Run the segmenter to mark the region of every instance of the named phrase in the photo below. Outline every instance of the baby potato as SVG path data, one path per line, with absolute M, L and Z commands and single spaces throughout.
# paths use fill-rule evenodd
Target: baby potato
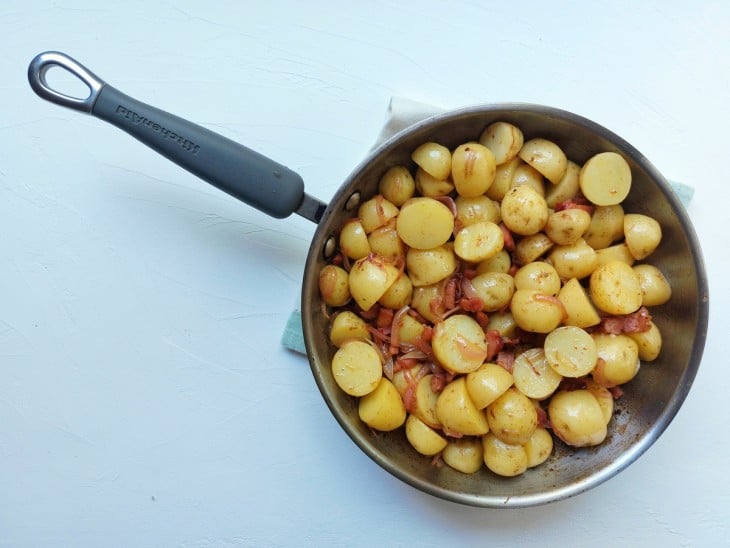
M 660 243 L 662 236 L 661 226 L 656 220 L 646 215 L 638 214 L 626 214 L 624 217 L 624 227 L 625 242 L 634 258 L 641 260 L 653 253 Z
M 618 261 L 623 262 L 631 266 L 636 261 L 625 242 L 620 243 L 596 250 L 596 256 L 598 260 L 598 264 L 604 264 L 613 261 Z
M 648 264 L 641 264 L 633 267 L 634 272 L 638 277 L 642 295 L 642 305 L 647 307 L 663 305 L 670 300 L 672 292 L 671 286 L 661 271 L 655 266 Z
M 402 165 L 398 165 L 390 168 L 384 173 L 379 182 L 378 191 L 387 200 L 399 207 L 406 201 L 412 197 L 415 191 L 415 183 L 413 177 L 407 167 Z
M 548 209 L 544 198 L 528 185 L 521 185 L 508 190 L 501 203 L 501 212 L 502 220 L 506 227 L 515 233 L 524 236 L 534 234 L 542 230 L 547 220 L 548 214 Z
M 488 348 L 485 334 L 479 324 L 470 316 L 463 314 L 454 314 L 442 322 L 437 323 L 433 329 L 432 346 L 435 357 L 442 366 L 450 372 L 459 374 L 473 372 L 480 367 L 487 355 Z
M 346 393 L 353 396 L 363 396 L 375 390 L 382 378 L 382 363 L 378 352 L 368 343 L 358 340 L 349 340 L 342 343 L 334 355 L 331 366 L 334 379 L 340 388 Z
M 552 452 L 554 444 L 553 439 L 549 431 L 545 427 L 538 426 L 529 440 L 523 445 L 527 458 L 527 467 L 530 468 L 537 466 L 545 462 Z
M 457 211 L 456 220 L 457 226 L 464 227 L 481 222 L 487 221 L 496 224 L 501 223 L 500 204 L 486 196 L 481 196 L 469 198 L 461 196 L 457 196 L 455 203 Z
M 475 406 L 467 393 L 465 377 L 458 377 L 444 387 L 436 402 L 436 414 L 445 432 L 466 435 L 482 435 L 488 432 L 489 428 L 485 414 Z
M 597 400 L 602 411 L 605 422 L 608 424 L 613 415 L 614 405 L 614 398 L 610 391 L 605 387 L 599 385 L 592 381 L 588 381 L 586 388 Z
M 382 378 L 376 388 L 371 392 L 360 398 L 358 406 L 358 412 L 360 419 L 373 429 L 381 431 L 392 431 L 404 424 L 406 417 L 406 410 L 400 395 L 390 381 L 386 378 Z
M 432 285 L 452 275 L 458 267 L 458 263 L 451 244 L 447 244 L 430 249 L 424 249 L 410 248 L 406 254 L 406 265 L 409 275 L 411 281 L 414 286 Z
M 438 429 L 442 427 L 439 419 L 436 413 L 436 406 L 439 394 L 434 392 L 431 387 L 431 381 L 434 375 L 428 374 L 418 380 L 414 394 L 415 400 L 414 407 L 412 413 L 428 426 Z
M 452 155 L 448 148 L 440 144 L 433 142 L 426 142 L 419 146 L 412 152 L 411 157 L 414 162 L 425 171 L 435 178 L 440 180 L 444 180 L 448 178 L 451 172 Z
M 447 444 L 447 440 L 442 436 L 411 413 L 405 421 L 405 430 L 406 436 L 411 445 L 421 454 L 428 456 L 432 456 L 443 450 Z
M 410 306 L 420 314 L 424 319 L 434 324 L 441 320 L 441 315 L 446 311 L 442 304 L 435 306 L 432 303 L 440 302 L 440 297 L 441 291 L 438 283 L 426 286 L 418 286 L 414 287 Z
M 525 265 L 529 263 L 537 260 L 554 247 L 554 243 L 547 235 L 542 232 L 520 238 L 516 245 L 514 254 L 517 264 Z
M 415 380 L 419 374 L 420 370 L 424 367 L 422 364 L 417 364 L 411 367 L 400 369 L 394 373 L 392 382 L 396 389 L 404 400 L 406 400 L 406 393 L 410 391 L 411 392 L 410 397 L 415 395 Z
M 554 433 L 566 444 L 576 447 L 594 446 L 603 442 L 607 434 L 607 427 L 602 409 L 594 395 L 587 390 L 580 389 L 569 391 L 560 391 L 553 396 L 548 406 L 548 416 Z
M 457 256 L 465 261 L 474 263 L 483 261 L 494 256 L 504 248 L 504 239 L 502 230 L 494 222 L 484 221 L 463 227 L 456 235 L 454 242 L 454 251 Z
M 511 257 L 505 249 L 503 249 L 494 256 L 479 263 L 476 270 L 479 275 L 487 272 L 493 272 L 508 273 L 511 267 Z
M 418 193 L 423 197 L 436 198 L 449 195 L 455 189 L 453 182 L 448 179 L 439 179 L 435 178 L 421 168 L 417 168 L 415 178 L 415 183 Z
M 612 334 L 594 333 L 593 338 L 597 349 L 598 360 L 592 373 L 592 377 L 595 383 L 601 386 L 610 387 L 621 385 L 631 380 L 638 373 L 640 366 L 637 343 L 630 337 L 624 334 Z
M 460 196 L 469 197 L 476 197 L 484 194 L 494 181 L 496 170 L 495 158 L 490 149 L 481 144 L 472 142 L 462 144 L 455 149 L 452 155 L 451 174 L 456 191 Z
M 587 231 L 584 236 L 586 242 L 595 249 L 601 249 L 609 246 L 624 235 L 624 212 L 623 207 L 619 204 L 608 206 L 600 206 L 596 207 L 591 217 L 591 222 Z
M 542 348 L 536 347 L 527 350 L 519 354 L 514 361 L 512 374 L 515 386 L 520 392 L 529 398 L 537 400 L 544 400 L 554 393 L 562 380 L 562 376 L 556 369 L 551 367 Z
M 494 182 L 491 185 L 486 192 L 487 197 L 494 200 L 501 201 L 509 189 L 511 188 L 514 175 L 516 168 L 524 162 L 518 157 L 513 158 L 513 159 L 501 164 L 497 165 L 496 169 Z
M 342 227 L 339 238 L 339 245 L 341 252 L 351 259 L 356 260 L 366 256 L 370 253 L 370 246 L 368 241 L 368 237 L 358 218 L 353 218 L 346 221 Z
M 395 281 L 378 300 L 379 304 L 389 309 L 398 310 L 410 303 L 412 298 L 413 286 L 408 275 L 402 272 L 399 277 Z
M 526 163 L 522 163 L 515 168 L 510 188 L 525 185 L 530 187 L 543 197 L 545 196 L 545 190 L 544 179 L 541 173 Z
M 599 324 L 601 320 L 596 310 L 583 287 L 575 277 L 566 282 L 558 293 L 558 297 L 565 309 L 566 315 L 563 321 L 565 325 L 573 326 L 584 328 Z
M 364 230 L 368 234 L 380 227 L 388 224 L 390 220 L 398 216 L 399 212 L 399 208 L 387 200 L 381 195 L 376 196 L 362 203 L 358 210 L 358 217 Z
M 556 372 L 565 377 L 577 378 L 586 375 L 592 371 L 596 364 L 598 357 L 597 348 L 594 340 L 589 333 L 579 327 L 571 326 L 562 326 L 549 333 L 544 342 L 544 352 L 547 362 Z
M 373 339 L 364 320 L 356 314 L 350 311 L 341 311 L 334 316 L 330 330 L 330 340 L 334 346 L 339 348 L 345 341 L 352 340 L 356 340 L 367 341 Z
M 524 473 L 527 468 L 528 461 L 526 452 L 524 446 L 507 444 L 494 435 L 490 433 L 482 437 L 484 463 L 488 469 L 498 475 L 508 477 L 513 477 Z
M 512 124 L 500 120 L 489 125 L 482 133 L 479 140 L 480 143 L 491 151 L 497 165 L 502 164 L 516 157 L 523 145 L 524 139 L 522 132 L 519 128 Z
M 501 310 L 508 306 L 515 290 L 514 282 L 514 278 L 508 274 L 497 272 L 487 272 L 478 275 L 471 280 L 472 285 L 483 306 L 482 311 L 489 312 Z
M 632 177 L 630 167 L 622 156 L 614 152 L 602 152 L 592 157 L 584 164 L 579 176 L 580 187 L 583 194 L 591 203 L 600 206 L 607 206 L 619 204 L 625 199 L 631 189 Z
M 620 315 L 632 313 L 642 305 L 642 293 L 639 279 L 631 266 L 619 261 L 611 261 L 597 267 L 591 275 L 589 284 L 590 296 L 596 307 L 609 314 Z
M 565 314 L 565 310 L 560 300 L 554 297 L 529 288 L 515 291 L 510 304 L 510 310 L 518 326 L 524 330 L 539 333 L 548 333 L 558 326 Z
M 348 273 L 342 268 L 332 264 L 324 266 L 321 270 L 319 276 L 319 285 L 320 295 L 323 301 L 329 306 L 337 307 L 344 306 L 351 298 L 348 282 Z
M 519 153 L 519 157 L 542 174 L 553 184 L 559 183 L 564 176 L 567 169 L 568 163 L 567 157 L 559 146 L 553 142 L 546 139 L 536 138 L 525 142 Z
M 506 311 L 504 312 L 497 312 L 489 314 L 489 317 L 486 332 L 493 330 L 498 332 L 501 337 L 515 338 L 517 325 L 511 312 Z
M 483 465 L 483 448 L 481 439 L 472 437 L 463 437 L 465 438 L 454 439 L 448 442 L 441 455 L 443 460 L 447 465 L 456 470 L 466 474 L 471 474 L 480 470 Z
M 583 236 L 590 226 L 591 218 L 590 214 L 586 210 L 575 208 L 571 208 L 551 213 L 548 217 L 545 227 L 545 234 L 558 245 L 569 245 L 574 243 Z
M 406 250 L 403 242 L 400 238 L 395 227 L 395 223 L 392 222 L 387 225 L 379 228 L 370 233 L 367 237 L 370 252 L 376 253 L 381 256 L 394 263 L 399 260 L 404 260 Z
M 561 288 L 561 280 L 555 268 L 549 263 L 542 261 L 535 261 L 524 265 L 517 270 L 514 276 L 514 284 L 516 289 L 533 289 L 538 291 L 547 295 L 557 295 Z
M 652 361 L 656 359 L 661 352 L 662 344 L 662 338 L 660 330 L 653 321 L 650 321 L 650 328 L 646 331 L 635 333 L 627 333 L 628 336 L 637 343 L 638 349 L 638 353 L 640 360 L 647 361 Z
M 586 243 L 584 239 L 580 238 L 572 244 L 555 246 L 550 252 L 548 256 L 548 260 L 554 267 L 561 279 L 565 279 L 576 278 L 581 279 L 587 277 L 595 270 L 598 265 L 598 261 L 596 251 Z
M 399 236 L 409 247 L 422 250 L 435 248 L 444 244 L 450 239 L 454 229 L 454 216 L 450 209 L 444 204 L 432 198 L 424 197 L 417 197 L 409 200 L 403 204 L 397 219 L 396 228 Z
M 362 310 L 367 311 L 383 296 L 400 275 L 399 270 L 393 264 L 376 254 L 371 254 L 366 257 L 357 260 L 351 268 L 348 279 L 349 290 L 355 301 Z
M 545 198 L 549 208 L 555 208 L 557 204 L 573 198 L 577 195 L 580 189 L 579 182 L 579 175 L 581 167 L 572 161 L 568 160 L 566 171 L 562 179 L 556 184 L 548 185 L 545 191 Z
M 531 437 L 537 426 L 537 412 L 531 400 L 519 390 L 515 388 L 510 388 L 487 407 L 486 414 L 489 431 L 503 442 L 513 445 L 522 445 Z
M 398 337 L 401 343 L 412 344 L 422 336 L 425 325 L 408 314 L 405 314 L 399 317 L 396 328 L 398 329 Z
M 466 375 L 466 386 L 470 397 L 478 409 L 484 409 L 494 401 L 513 385 L 514 381 L 512 374 L 502 367 L 493 363 L 485 363 L 476 370 Z

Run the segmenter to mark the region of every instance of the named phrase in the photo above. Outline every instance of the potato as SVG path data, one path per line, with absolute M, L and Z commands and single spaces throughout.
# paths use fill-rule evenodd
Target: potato
M 512 188 L 523 185 L 528 186 L 537 192 L 540 196 L 545 197 L 545 187 L 543 175 L 528 164 L 522 163 L 515 168 L 510 186 Z
M 592 373 L 592 377 L 595 383 L 601 386 L 610 387 L 621 385 L 631 380 L 638 373 L 640 366 L 637 343 L 630 336 L 623 334 L 607 334 L 597 333 L 592 335 L 596 346 L 598 361 Z
M 400 275 L 399 269 L 383 258 L 375 254 L 371 254 L 366 257 L 357 260 L 351 268 L 348 279 L 349 290 L 353 298 L 361 309 L 367 311 L 383 296 Z
M 580 187 L 583 194 L 591 203 L 600 206 L 607 206 L 619 204 L 625 199 L 631 188 L 632 177 L 629 165 L 622 156 L 614 152 L 602 152 L 592 157 L 584 164 L 579 176 Z
M 647 307 L 663 305 L 670 300 L 672 292 L 671 286 L 661 271 L 655 266 L 648 264 L 642 264 L 632 267 L 639 280 L 642 294 L 642 305 Z
M 466 198 L 462 196 L 457 196 L 455 203 L 457 211 L 456 220 L 456 225 L 460 227 L 464 227 L 481 222 L 487 221 L 498 225 L 501 221 L 500 204 L 486 196 L 481 196 L 470 198 Z
M 520 238 L 515 247 L 514 257 L 517 264 L 524 265 L 539 259 L 554 247 L 554 243 L 547 235 L 542 232 Z
M 334 346 L 339 348 L 345 341 L 352 340 L 359 340 L 364 341 L 371 340 L 372 337 L 364 320 L 354 313 L 350 311 L 345 310 L 336 314 L 333 319 L 330 330 L 330 340 Z
M 511 267 L 511 262 L 512 260 L 510 255 L 504 248 L 494 256 L 479 263 L 476 270 L 479 275 L 488 272 L 493 272 L 508 273 Z
M 596 207 L 591 217 L 591 221 L 588 230 L 584 236 L 586 243 L 595 249 L 600 249 L 608 247 L 624 235 L 624 212 L 623 207 L 619 204 L 608 206 L 600 206 Z
M 523 446 L 519 445 L 509 445 L 490 433 L 482 437 L 483 450 L 484 456 L 484 463 L 488 469 L 498 475 L 508 477 L 513 477 L 524 473 L 527 468 L 528 461 L 526 452 Z
M 656 220 L 646 215 L 638 214 L 626 214 L 624 217 L 624 228 L 625 242 L 634 258 L 641 260 L 653 253 L 661 241 L 662 235 L 661 227 Z
M 483 409 L 485 408 L 510 388 L 514 382 L 512 374 L 502 367 L 493 363 L 485 363 L 475 371 L 471 372 L 466 375 L 466 386 L 470 397 L 478 409 Z
M 548 217 L 545 227 L 545 234 L 558 245 L 569 245 L 574 243 L 583 236 L 590 226 L 591 218 L 590 214 L 586 210 L 575 208 L 552 212 Z
M 479 143 L 470 142 L 462 144 L 455 149 L 452 155 L 451 172 L 452 179 L 458 194 L 465 197 L 476 197 L 484 194 L 494 181 L 496 170 L 495 158 L 490 149 Z
M 547 335 L 544 342 L 544 352 L 547 362 L 556 372 L 565 377 L 577 378 L 586 375 L 592 371 L 596 364 L 598 357 L 596 345 L 591 335 L 581 328 L 573 326 L 563 326 L 554 330 Z
M 362 226 L 362 224 L 358 218 L 353 218 L 346 221 L 342 227 L 339 238 L 339 245 L 341 252 L 351 259 L 359 259 L 366 256 L 371 252 L 367 234 Z
M 390 220 L 399 215 L 399 208 L 387 200 L 381 194 L 376 196 L 362 203 L 358 210 L 358 216 L 363 228 L 367 234 L 382 226 L 387 225 Z
M 497 312 L 489 314 L 489 317 L 486 331 L 490 331 L 493 330 L 498 332 L 500 336 L 504 337 L 513 338 L 516 336 L 516 331 L 517 325 L 511 312 L 506 311 L 504 312 Z
M 452 244 L 447 244 L 429 249 L 424 249 L 410 248 L 406 254 L 406 265 L 409 276 L 412 283 L 416 287 L 434 284 L 452 275 L 458 267 L 457 257 L 454 253 Z
M 489 428 L 485 414 L 475 406 L 467 393 L 465 377 L 459 377 L 446 385 L 438 397 L 436 405 L 436 414 L 445 432 L 466 435 L 482 435 L 488 432 Z
M 367 241 L 371 252 L 376 253 L 381 256 L 394 263 L 405 259 L 406 248 L 403 242 L 400 238 L 395 227 L 395 223 L 392 222 L 387 225 L 379 228 L 370 233 L 367 237 Z
M 399 165 L 389 168 L 379 180 L 378 191 L 387 200 L 399 207 L 414 195 L 415 189 L 415 183 L 412 175 L 406 166 Z
M 602 410 L 595 396 L 587 390 L 581 389 L 570 391 L 560 391 L 553 396 L 548 406 L 548 416 L 554 433 L 567 444 L 576 447 L 594 446 L 603 442 L 607 434 L 607 427 Z
M 463 473 L 472 474 L 480 470 L 483 465 L 483 448 L 481 438 L 466 437 L 449 441 L 442 453 L 442 458 L 445 463 L 452 468 Z
M 409 344 L 413 344 L 413 342 L 421 337 L 424 329 L 425 329 L 425 325 L 408 314 L 406 314 L 401 316 L 397 323 L 398 336 L 401 343 Z
M 624 262 L 630 266 L 634 264 L 635 260 L 626 243 L 622 242 L 622 243 L 617 244 L 596 250 L 596 255 L 599 265 L 614 261 Z
M 376 388 L 371 392 L 360 398 L 358 406 L 358 412 L 360 419 L 373 429 L 381 431 L 392 431 L 404 424 L 406 417 L 406 410 L 400 395 L 390 381 L 386 378 L 382 378 Z
M 505 443 L 516 445 L 524 444 L 532 435 L 537 426 L 537 413 L 530 399 L 519 390 L 515 388 L 510 388 L 489 405 L 486 410 L 487 422 L 491 433 Z
M 444 449 L 447 444 L 447 440 L 442 436 L 415 416 L 411 414 L 407 418 L 405 422 L 405 430 L 406 436 L 411 445 L 421 454 L 428 456 L 435 455 Z
M 527 458 L 527 467 L 530 468 L 537 466 L 545 462 L 552 452 L 554 444 L 553 439 L 549 431 L 543 427 L 538 426 L 529 440 L 523 445 Z
M 523 164 L 522 160 L 518 157 L 515 158 L 497 166 L 494 181 L 487 191 L 486 196 L 494 200 L 501 201 L 504 197 L 508 190 L 512 187 L 512 183 L 515 171 L 519 165 Z
M 614 398 L 610 391 L 605 387 L 599 385 L 594 382 L 590 381 L 586 384 L 586 390 L 593 394 L 600 406 L 606 424 L 608 424 L 613 416 L 614 404 Z
M 411 303 L 410 306 L 420 314 L 424 319 L 433 324 L 441 320 L 441 316 L 445 311 L 444 305 L 435 306 L 431 303 L 437 302 L 440 298 L 441 290 L 439 284 L 433 284 L 426 286 L 414 286 Z
M 565 314 L 565 310 L 560 300 L 555 297 L 541 293 L 535 290 L 528 289 L 516 290 L 510 304 L 510 310 L 518 326 L 524 330 L 539 333 L 548 333 L 559 325 Z
M 405 202 L 401 208 L 396 224 L 397 232 L 401 239 L 409 246 L 416 249 L 431 249 L 442 245 L 450 239 L 454 229 L 454 215 L 447 206 L 435 199 L 426 197 L 416 197 Z
M 479 368 L 486 358 L 488 349 L 485 333 L 477 322 L 470 316 L 463 314 L 454 314 L 442 322 L 437 323 L 433 330 L 433 335 L 431 343 L 435 357 L 444 368 L 453 373 L 468 373 Z
M 555 246 L 550 252 L 547 259 L 554 267 L 561 279 L 567 279 L 574 278 L 581 279 L 587 277 L 595 270 L 598 265 L 598 261 L 596 252 L 592 247 L 588 246 L 584 239 L 579 238 L 574 244 Z
M 402 272 L 396 280 L 379 299 L 378 303 L 387 308 L 398 310 L 410 303 L 412 298 L 413 286 L 408 275 Z
M 626 334 L 637 343 L 638 349 L 638 353 L 640 360 L 647 361 L 653 361 L 659 356 L 662 346 L 662 338 L 660 330 L 652 320 L 649 330 L 643 332 Z
M 611 261 L 597 267 L 591 275 L 589 286 L 591 299 L 597 308 L 609 314 L 618 315 L 628 314 L 637 310 L 642 305 L 642 294 L 639 279 L 631 266 L 619 261 Z
M 525 184 L 509 189 L 503 198 L 500 209 L 503 223 L 513 232 L 520 235 L 530 235 L 539 232 L 545 225 L 548 215 L 548 209 L 545 200 L 533 189 Z
M 321 270 L 318 278 L 320 295 L 323 301 L 329 306 L 337 307 L 344 306 L 351 298 L 348 282 L 348 273 L 343 268 L 330 264 L 324 266 Z
M 400 369 L 393 374 L 392 383 L 405 402 L 408 399 L 410 404 L 415 397 L 416 387 L 416 380 L 421 370 L 425 366 L 418 364 L 411 367 Z
M 579 175 L 581 167 L 572 161 L 568 160 L 566 171 L 561 180 L 556 184 L 548 185 L 545 190 L 545 196 L 546 202 L 550 208 L 555 208 L 557 204 L 573 198 L 577 195 L 580 189 L 579 182 Z
M 504 239 L 502 230 L 494 223 L 487 221 L 483 221 L 462 228 L 456 235 L 454 242 L 454 251 L 457 256 L 465 261 L 475 263 L 486 260 L 494 256 L 504 248 Z
M 440 180 L 444 180 L 448 178 L 451 172 L 451 153 L 448 148 L 440 144 L 433 142 L 425 142 L 414 150 L 411 155 L 412 160 L 425 171 L 435 178 Z
M 449 195 L 455 189 L 453 182 L 448 179 L 438 179 L 429 174 L 421 168 L 417 168 L 415 176 L 415 183 L 418 194 L 424 197 L 436 198 Z
M 566 315 L 563 321 L 565 325 L 573 326 L 584 328 L 599 324 L 600 318 L 596 310 L 585 291 L 576 278 L 572 278 L 566 282 L 558 293 L 558 297 L 565 309 Z
M 501 310 L 508 306 L 515 290 L 514 282 L 514 278 L 508 274 L 497 272 L 488 272 L 478 275 L 471 280 L 472 285 L 483 306 L 482 310 L 486 312 L 491 312 Z
M 350 340 L 343 343 L 335 353 L 331 364 L 333 376 L 339 387 L 346 393 L 353 396 L 363 396 L 373 391 L 378 385 L 382 377 L 382 363 L 378 352 L 368 343 L 357 340 Z
M 414 410 L 411 412 L 427 425 L 433 428 L 438 429 L 442 427 L 441 423 L 436 412 L 436 406 L 439 394 L 435 393 L 431 387 L 431 381 L 434 375 L 429 373 L 418 380 L 414 395 L 415 399 Z
M 479 142 L 490 150 L 493 154 L 494 159 L 497 165 L 502 164 L 516 157 L 523 145 L 524 141 L 522 131 L 514 125 L 503 121 L 498 121 L 489 125 L 482 133 L 480 137 Z
M 514 284 L 516 289 L 533 289 L 538 291 L 547 295 L 557 295 L 561 287 L 560 277 L 554 267 L 549 263 L 542 261 L 535 261 L 527 264 L 518 269 L 514 276 Z
M 519 354 L 514 361 L 512 374 L 515 386 L 520 392 L 529 398 L 540 400 L 548 398 L 558 387 L 563 378 L 558 371 L 550 366 L 545 356 L 545 352 L 542 348 L 536 347 L 527 350 Z
M 547 178 L 550 182 L 555 184 L 559 183 L 564 176 L 567 169 L 568 163 L 567 157 L 557 144 L 546 139 L 536 138 L 525 142 L 519 153 L 519 157 L 528 164 L 534 168 Z

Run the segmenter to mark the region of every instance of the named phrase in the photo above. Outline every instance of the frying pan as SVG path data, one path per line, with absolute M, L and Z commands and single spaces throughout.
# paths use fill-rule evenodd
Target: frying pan
M 699 243 L 686 212 L 664 178 L 639 151 L 611 131 L 576 114 L 544 106 L 525 104 L 504 104 L 469 107 L 433 116 L 403 131 L 381 145 L 350 174 L 328 205 L 305 193 L 302 178 L 284 166 L 222 136 L 125 95 L 62 52 L 44 52 L 34 58 L 27 71 L 31 87 L 40 97 L 60 105 L 85 112 L 115 125 L 174 162 L 236 198 L 278 219 L 296 213 L 318 224 L 306 259 L 301 302 L 304 338 L 312 373 L 325 402 L 346 433 L 378 465 L 413 487 L 446 500 L 480 507 L 527 507 L 572 497 L 611 478 L 642 455 L 665 430 L 686 398 L 699 367 L 706 337 L 709 308 L 707 279 Z M 485 127 L 498 119 L 515 124 L 522 129 L 526 139 L 542 137 L 555 141 L 572 160 L 580 164 L 596 153 L 612 150 L 625 156 L 632 170 L 633 188 L 624 204 L 625 210 L 653 216 L 663 229 L 663 243 L 652 256 L 652 263 L 662 270 L 674 290 L 670 302 L 652 310 L 653 320 L 666 335 L 659 360 L 643 365 L 637 377 L 625 387 L 625 396 L 617 401 L 607 440 L 597 447 L 574 450 L 557 442 L 553 455 L 545 463 L 515 478 L 501 478 L 484 469 L 474 475 L 462 474 L 445 466 L 437 467 L 410 447 L 402 431 L 374 434 L 358 417 L 356 401 L 338 388 L 331 375 L 330 362 L 335 350 L 328 340 L 328 322 L 319 305 L 318 273 L 336 251 L 339 228 L 346 219 L 356 215 L 359 203 L 376 194 L 380 177 L 389 168 L 398 164 L 413 168 L 410 152 L 425 141 L 436 141 L 452 149 L 462 143 L 477 138 Z M 90 94 L 84 98 L 71 97 L 49 87 L 45 73 L 54 66 L 67 70 L 87 86 Z

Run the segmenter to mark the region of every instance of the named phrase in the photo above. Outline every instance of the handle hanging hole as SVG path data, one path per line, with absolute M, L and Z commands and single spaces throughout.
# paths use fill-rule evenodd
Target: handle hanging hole
M 28 69 L 28 79 L 33 90 L 42 98 L 54 103 L 84 112 L 91 113 L 95 102 L 101 90 L 105 83 L 85 67 L 70 57 L 61 52 L 43 52 L 36 56 L 31 62 Z M 76 79 L 73 89 L 74 95 L 57 89 L 48 82 L 47 73 L 52 67 L 59 67 Z M 63 81 L 63 90 L 69 89 L 70 82 L 62 78 L 58 80 L 55 76 L 52 80 L 56 84 Z M 81 92 L 82 97 L 77 96 L 79 85 L 87 88 L 86 93 Z

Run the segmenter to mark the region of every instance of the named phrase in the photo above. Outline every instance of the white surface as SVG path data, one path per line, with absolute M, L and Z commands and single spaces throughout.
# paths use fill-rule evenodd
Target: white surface
M 727 465 L 728 297 L 725 284 L 729 238 L 719 221 L 727 218 L 728 75 L 730 10 L 726 2 L 490 2 L 336 2 L 48 1 L 4 0 L 0 6 L 0 34 L 3 38 L 0 135 L 0 546 L 289 546 L 489 544 L 693 546 L 728 545 L 730 505 Z M 638 461 L 609 482 L 583 495 L 550 506 L 517 511 L 494 511 L 465 507 L 426 496 L 384 473 L 359 452 L 337 425 L 322 401 L 305 360 L 278 347 L 280 334 L 297 295 L 312 225 L 299 218 L 272 220 L 203 184 L 117 130 L 97 120 L 41 101 L 30 91 L 25 75 L 29 59 L 48 48 L 68 52 L 123 92 L 208 126 L 301 172 L 310 193 L 327 200 L 376 138 L 391 94 L 446 106 L 505 101 L 531 101 L 564 108 L 594 119 L 627 138 L 668 177 L 697 186 L 690 212 L 704 247 L 711 288 L 711 327 L 702 367 L 687 401 L 662 438 Z

